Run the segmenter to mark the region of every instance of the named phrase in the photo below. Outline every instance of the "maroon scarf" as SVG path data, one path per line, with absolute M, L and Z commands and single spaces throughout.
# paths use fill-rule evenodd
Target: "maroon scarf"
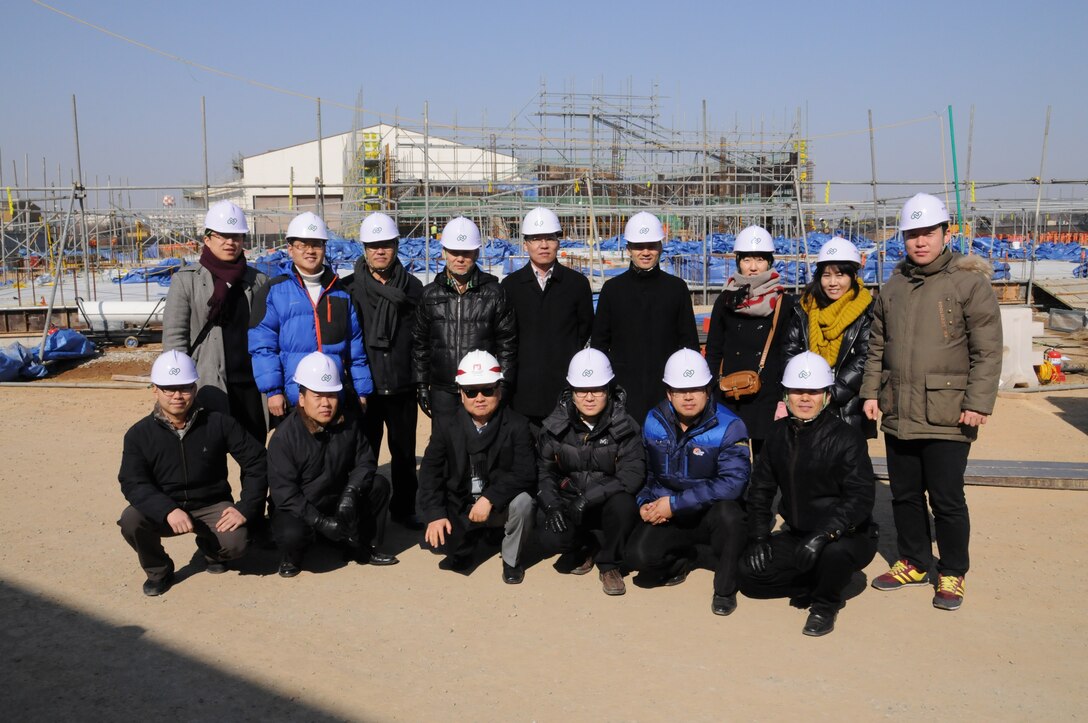
M 214 256 L 210 249 L 205 245 L 202 251 L 199 263 L 213 275 L 214 285 L 213 292 L 208 302 L 209 311 L 208 320 L 213 323 L 218 323 L 223 316 L 225 304 L 231 291 L 240 288 L 239 283 L 243 278 L 247 268 L 244 252 L 233 262 L 223 261 Z

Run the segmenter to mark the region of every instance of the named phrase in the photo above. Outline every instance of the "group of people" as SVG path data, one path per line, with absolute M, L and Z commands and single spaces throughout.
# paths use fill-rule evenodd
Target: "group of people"
M 291 264 L 273 280 L 247 266 L 243 251 L 247 222 L 243 210 L 225 201 L 208 210 L 201 261 L 177 272 L 167 298 L 162 353 L 151 371 L 156 406 L 126 434 L 119 480 L 129 504 L 118 523 L 146 573 L 145 595 L 162 595 L 173 582 L 173 567 L 160 538 L 193 532 L 211 573 L 224 572 L 259 533 L 276 542 L 282 577 L 299 575 L 307 547 L 321 537 L 361 564 L 396 565 L 397 557 L 382 550 L 386 520 L 423 533 L 423 544 L 444 555 L 439 567 L 468 574 L 478 563 L 480 544 L 499 544 L 504 582 L 521 583 L 530 560 L 558 554 L 554 569 L 573 575 L 596 570 L 604 594 L 624 595 L 626 572 L 646 587 L 678 585 L 698 566 L 714 570 L 711 610 L 721 616 L 735 611 L 738 590 L 751 598 L 784 597 L 809 610 L 805 635 L 830 633 L 852 579 L 876 554 L 879 530 L 872 518 L 875 482 L 867 447 L 879 418 L 885 435 L 900 558 L 872 586 L 885 591 L 929 583 L 933 558 L 928 501 L 940 549 L 933 606 L 954 611 L 963 601 L 969 527 L 962 479 L 971 442 L 993 408 L 1000 368 L 1000 317 L 985 265 L 945 247 L 950 217 L 940 199 L 920 193 L 906 202 L 900 220 L 908 254 L 875 298 L 860 281 L 861 254 L 847 239 L 834 237 L 820 250 L 811 283 L 794 299 L 775 270 L 773 238 L 761 226 L 746 227 L 735 239 L 736 268 L 713 307 L 704 357 L 687 284 L 660 268 L 665 229 L 653 213 L 636 213 L 623 229 L 631 267 L 603 285 L 595 312 L 587 278 L 558 262 L 561 222 L 547 207 L 530 210 L 520 226 L 529 262 L 500 281 L 477 266 L 482 234 L 470 218 L 454 217 L 440 234 L 445 269 L 426 287 L 399 263 L 397 223 L 382 212 L 366 216 L 359 231 L 364 253 L 343 280 L 325 262 L 326 225 L 308 211 L 291 220 L 286 237 Z M 431 417 L 431 436 L 416 472 L 417 410 Z M 228 453 L 242 468 L 238 503 L 225 473 Z M 377 474 L 376 454 L 384 437 L 390 450 L 390 481 Z

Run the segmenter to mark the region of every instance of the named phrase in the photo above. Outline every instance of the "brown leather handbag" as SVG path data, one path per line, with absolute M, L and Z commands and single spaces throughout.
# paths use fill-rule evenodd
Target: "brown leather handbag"
M 768 334 L 760 360 L 758 370 L 754 371 L 744 370 L 720 377 L 719 386 L 725 398 L 739 401 L 744 398 L 756 395 L 761 387 L 760 375 L 765 365 L 767 356 L 773 339 L 783 300 L 780 297 L 774 311 L 771 328 Z M 721 366 L 718 373 L 721 374 Z

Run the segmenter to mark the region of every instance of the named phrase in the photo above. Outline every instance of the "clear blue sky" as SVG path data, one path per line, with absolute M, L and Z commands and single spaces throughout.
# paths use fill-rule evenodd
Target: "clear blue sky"
M 917 2 L 592 2 L 187 2 L 50 0 L 52 6 L 171 54 L 249 78 L 343 104 L 352 105 L 361 87 L 371 123 L 381 114 L 420 117 L 426 99 L 434 121 L 478 124 L 485 110 L 491 125 L 503 123 L 535 96 L 543 78 L 552 90 L 648 91 L 654 81 L 665 100 L 663 122 L 697 130 L 702 99 L 707 99 L 711 128 L 784 126 L 799 107 L 806 108 L 817 180 L 868 180 L 870 171 L 867 132 L 866 110 L 871 108 L 878 128 L 954 108 L 961 175 L 965 169 L 969 106 L 976 106 L 972 177 L 993 179 L 1024 178 L 1038 174 L 1046 105 L 1053 105 L 1046 178 L 1088 177 L 1088 95 L 1084 91 L 1088 2 Z M 3 183 L 11 183 L 13 158 L 22 178 L 24 155 L 30 155 L 31 181 L 39 183 L 44 156 L 52 183 L 59 163 L 66 178 L 74 163 L 70 96 L 78 96 L 83 169 L 88 181 L 127 178 L 133 183 L 201 183 L 200 97 L 207 96 L 211 181 L 228 180 L 232 154 L 247 155 L 308 140 L 316 135 L 315 103 L 195 69 L 101 33 L 28 0 L 6 0 L 1 15 L 0 56 L 5 78 L 0 116 Z M 878 175 L 884 179 L 941 179 L 940 128 L 936 120 L 877 131 Z M 352 111 L 325 106 L 322 121 L 326 135 L 351 129 Z

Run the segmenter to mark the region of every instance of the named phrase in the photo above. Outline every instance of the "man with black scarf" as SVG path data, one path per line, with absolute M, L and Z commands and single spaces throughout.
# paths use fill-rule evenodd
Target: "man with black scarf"
M 665 390 L 662 375 L 667 359 L 680 348 L 699 348 L 699 339 L 690 294 L 686 282 L 661 270 L 659 264 L 665 232 L 659 218 L 647 212 L 638 212 L 627 223 L 623 234 L 632 260 L 629 270 L 605 283 L 599 297 L 590 345 L 604 352 L 612 362 L 617 384 L 627 391 L 627 412 L 641 424 L 651 408 L 664 398 Z
M 383 213 L 372 213 L 362 221 L 359 238 L 365 253 L 356 261 L 353 274 L 341 279 L 355 303 L 362 322 L 364 341 L 374 384 L 374 392 L 368 397 L 367 412 L 362 421 L 363 430 L 375 454 L 380 449 L 384 427 L 389 428 L 387 441 L 390 452 L 393 493 L 390 509 L 393 520 L 411 529 L 423 530 L 416 514 L 417 477 L 415 461 L 417 410 L 414 380 L 412 376 L 412 330 L 423 284 L 407 271 L 398 258 L 399 232 L 395 220 Z
M 162 340 L 163 351 L 180 351 L 192 357 L 200 377 L 197 403 L 204 408 L 229 414 L 263 445 L 267 434 L 264 405 L 254 379 L 252 366 L 247 351 L 247 333 L 252 298 L 270 281 L 266 275 L 247 265 L 243 251 L 248 225 L 243 209 L 226 200 L 213 205 L 206 214 L 203 247 L 199 263 L 187 265 L 174 274 L 165 303 Z

